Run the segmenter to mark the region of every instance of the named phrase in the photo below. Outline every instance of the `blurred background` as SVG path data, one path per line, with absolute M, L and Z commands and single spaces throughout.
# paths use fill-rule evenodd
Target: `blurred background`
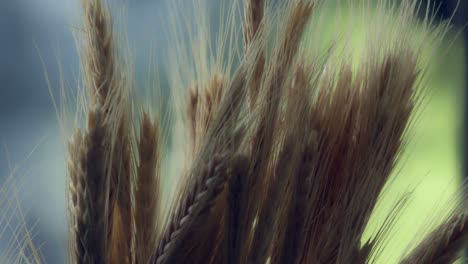
M 0 205 L 7 209 L 0 213 L 0 223 L 12 223 L 6 228 L 0 228 L 0 260 L 16 249 L 10 242 L 15 239 L 15 227 L 23 217 L 28 228 L 32 230 L 32 240 L 38 245 L 46 263 L 63 263 L 66 259 L 67 237 L 65 191 L 65 163 L 64 156 L 65 146 L 50 93 L 58 98 L 61 85 L 61 73 L 67 87 L 73 88 L 78 84 L 79 64 L 72 31 L 78 27 L 80 15 L 80 0 L 16 0 L 0 2 L 0 186 L 12 180 L 15 184 L 14 191 L 6 192 L 11 200 L 18 199 L 23 215 L 13 206 Z M 399 256 L 413 237 L 429 223 L 437 222 L 436 210 L 443 211 L 444 205 L 455 199 L 467 172 L 465 154 L 468 145 L 464 138 L 464 126 L 468 124 L 466 100 L 466 34 L 460 30 L 466 25 L 467 3 L 462 0 L 453 21 L 453 29 L 444 43 L 431 59 L 428 85 L 429 93 L 408 146 L 399 178 L 387 192 L 389 199 L 383 199 L 382 208 L 389 208 L 394 197 L 411 187 L 417 187 L 410 204 L 399 221 L 385 258 L 390 261 Z M 135 75 L 140 83 L 147 74 L 148 52 L 156 42 L 155 61 L 163 67 L 162 51 L 166 45 L 163 21 L 169 21 L 169 12 L 163 0 L 112 0 L 113 5 L 126 7 L 125 25 L 131 49 L 135 56 Z M 457 5 L 457 0 L 431 0 L 433 5 L 438 6 L 437 19 L 448 19 Z M 374 222 L 378 223 L 380 214 L 376 214 Z M 21 244 L 25 241 L 17 241 L 13 244 Z

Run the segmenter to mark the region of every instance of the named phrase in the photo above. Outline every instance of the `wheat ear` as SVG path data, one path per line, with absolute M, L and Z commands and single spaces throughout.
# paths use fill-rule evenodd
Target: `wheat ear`
M 112 230 L 112 209 L 109 201 L 110 191 L 110 180 L 107 156 L 107 152 L 110 145 L 107 139 L 110 135 L 107 127 L 103 125 L 105 121 L 105 112 L 104 105 L 113 79 L 114 61 L 112 42 L 112 32 L 108 23 L 110 19 L 103 11 L 100 1 L 82 0 L 84 19 L 84 25 L 86 36 L 86 45 L 84 49 L 84 55 L 85 65 L 84 72 L 86 83 L 90 96 L 92 108 L 88 114 L 88 125 L 87 130 L 82 140 L 78 131 L 69 151 L 71 159 L 69 168 L 71 180 L 71 197 L 74 208 L 73 214 L 75 219 L 71 220 L 75 243 L 75 263 L 100 263 L 105 261 L 109 255 L 109 243 Z
M 118 67 L 116 49 L 114 45 L 112 20 L 109 14 L 108 6 L 103 4 L 101 0 L 82 0 L 84 19 L 85 45 L 82 52 L 84 63 L 84 77 L 90 100 L 88 107 L 99 112 L 99 117 L 95 126 L 103 130 L 102 134 L 105 135 L 105 144 L 101 142 L 101 166 L 105 168 L 106 175 L 101 176 L 105 180 L 105 185 L 99 186 L 101 194 L 109 197 L 103 198 L 106 202 L 102 204 L 106 208 L 101 210 L 106 221 L 105 237 L 101 238 L 106 241 L 105 255 L 101 258 L 113 261 L 118 260 L 125 263 L 129 263 L 133 261 L 132 251 L 132 235 L 133 221 L 131 197 L 132 193 L 132 175 L 134 168 L 132 149 L 132 135 L 129 131 L 129 109 L 128 99 L 123 89 L 127 89 L 124 83 L 126 77 L 123 71 Z M 115 205 L 119 208 L 114 210 Z M 92 117 L 90 113 L 88 119 Z
M 273 227 L 270 219 L 274 210 L 269 209 L 269 205 L 262 206 L 270 184 L 267 182 L 274 177 L 268 175 L 268 166 L 273 158 L 274 135 L 279 125 L 278 120 L 280 109 L 280 100 L 284 91 L 285 83 L 288 78 L 289 71 L 296 57 L 302 35 L 305 29 L 307 23 L 313 12 L 313 3 L 306 1 L 299 1 L 292 5 L 282 26 L 281 30 L 284 30 L 284 35 L 278 40 L 278 44 L 275 48 L 272 60 L 269 64 L 270 66 L 266 75 L 262 93 L 264 100 L 259 106 L 258 122 L 257 129 L 253 142 L 252 147 L 253 168 L 247 180 L 249 189 L 245 195 L 248 196 L 246 219 L 253 221 L 257 210 L 255 204 L 261 208 L 257 224 L 258 228 L 254 230 L 251 249 L 262 248 L 269 240 L 268 232 L 263 232 Z M 265 256 L 266 250 L 256 250 L 250 253 L 249 261 L 256 263 L 265 260 Z M 247 228 L 252 223 L 244 222 L 243 228 Z M 278 188 L 273 184 L 272 188 Z
M 150 263 L 155 263 L 159 264 L 166 263 L 179 263 L 181 255 L 190 254 L 187 252 L 181 252 L 179 247 L 186 238 L 190 231 L 195 230 L 201 224 L 202 224 L 214 203 L 215 199 L 219 195 L 228 179 L 229 155 L 216 155 L 207 164 L 192 173 L 193 185 L 184 196 L 178 205 L 174 214 L 173 213 L 172 221 L 159 242 L 158 250 L 155 255 L 151 258 Z
M 431 233 L 406 257 L 399 263 L 404 264 L 408 264 L 412 263 L 421 264 L 446 264 L 453 263 L 458 259 L 461 248 L 462 250 L 468 243 L 468 216 L 466 212 L 453 215 L 452 217 L 438 227 Z
M 78 133 L 75 137 L 75 145 L 72 150 L 77 151 L 72 156 L 73 161 L 73 172 L 76 184 L 75 191 L 77 197 L 73 199 L 75 204 L 74 208 L 76 220 L 75 233 L 75 257 L 76 263 L 104 263 L 108 254 L 108 246 L 109 242 L 107 236 L 109 225 L 108 218 L 104 217 L 109 209 L 108 197 L 109 189 L 109 180 L 107 167 L 102 166 L 107 163 L 104 159 L 107 146 L 105 141 L 106 135 L 105 130 L 101 124 L 103 116 L 101 109 L 97 109 L 90 112 L 88 116 L 88 127 L 82 143 Z
M 190 88 L 188 94 L 189 96 L 187 108 L 188 125 L 190 133 L 190 141 L 192 156 L 195 156 L 201 145 L 209 127 L 218 109 L 223 95 L 225 80 L 221 74 L 214 74 L 211 80 L 206 87 L 201 87 L 197 84 Z
M 115 59 L 113 39 L 112 21 L 107 9 L 102 4 L 102 0 L 82 0 L 82 5 L 84 17 L 84 24 L 87 41 L 84 53 L 86 62 L 85 75 L 88 85 L 88 91 L 93 102 L 103 105 L 107 102 L 108 94 L 113 92 L 112 87 L 114 79 L 115 69 Z
M 160 193 L 160 176 L 161 148 L 159 136 L 159 130 L 156 124 L 151 121 L 148 114 L 144 111 L 140 127 L 140 136 L 138 146 L 139 159 L 137 181 L 135 193 L 135 200 L 136 243 L 135 247 L 136 253 L 136 263 L 145 263 L 149 258 L 155 246 L 157 235 L 158 225 L 157 221 L 158 217 Z
M 134 188 L 133 184 L 134 182 L 133 176 L 135 164 L 133 154 L 133 138 L 129 131 L 127 113 L 123 112 L 121 118 L 116 120 L 119 126 L 117 132 L 113 145 L 113 150 L 111 154 L 112 158 L 112 177 L 111 186 L 117 190 L 115 203 L 118 207 L 118 211 L 113 215 L 114 223 L 118 220 L 121 224 L 113 225 L 113 232 L 116 236 L 112 238 L 115 249 L 112 259 L 124 263 L 133 263 L 135 259 L 134 253 L 135 251 L 133 247 L 135 238 L 133 230 L 135 222 L 132 199 Z

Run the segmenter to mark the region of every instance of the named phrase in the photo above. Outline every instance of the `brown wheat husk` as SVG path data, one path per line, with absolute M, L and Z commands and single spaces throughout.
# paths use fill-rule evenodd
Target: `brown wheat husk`
M 199 225 L 205 221 L 216 199 L 223 189 L 229 177 L 228 172 L 228 155 L 215 156 L 204 166 L 195 170 L 191 176 L 193 179 L 193 185 L 189 190 L 182 198 L 173 215 L 172 220 L 173 221 L 162 236 L 158 246 L 157 252 L 150 261 L 152 263 L 174 263 L 187 261 L 190 259 L 185 259 L 190 252 L 179 252 L 179 247 L 191 232 L 195 231 Z
M 112 93 L 111 88 L 113 84 L 115 71 L 115 63 L 114 44 L 112 22 L 107 6 L 103 6 L 101 0 L 82 0 L 84 19 L 84 27 L 87 38 L 86 48 L 84 54 L 86 62 L 85 75 L 88 82 L 88 89 L 93 101 L 101 104 L 105 104 L 109 94 Z
M 110 228 L 109 219 L 106 213 L 109 208 L 109 180 L 108 169 L 102 165 L 106 164 L 104 153 L 107 147 L 105 140 L 106 136 L 105 131 L 101 124 L 103 116 L 101 109 L 97 109 L 88 115 L 88 127 L 82 143 L 79 146 L 78 154 L 73 157 L 76 164 L 75 169 L 75 174 L 77 178 L 76 193 L 77 199 L 74 213 L 76 226 L 75 227 L 75 259 L 76 263 L 101 263 L 105 262 L 109 252 L 108 229 Z
M 147 113 L 144 111 L 140 127 L 140 134 L 138 146 L 139 160 L 137 175 L 137 181 L 135 193 L 135 220 L 136 226 L 135 237 L 136 263 L 144 263 L 149 259 L 156 244 L 158 225 L 158 218 L 160 194 L 160 169 L 161 147 L 158 128 L 150 119 Z
M 255 41 L 255 37 L 260 35 L 259 31 L 261 31 L 261 24 L 264 17 L 264 12 L 265 5 L 264 0 L 244 0 L 244 4 L 245 22 L 243 26 L 244 44 L 245 54 L 251 45 L 256 45 Z M 252 111 L 255 105 L 261 84 L 262 80 L 262 76 L 264 69 L 265 65 L 265 61 L 264 54 L 260 54 L 260 58 L 258 62 L 253 69 L 253 74 L 251 79 L 248 85 L 249 89 L 249 106 Z

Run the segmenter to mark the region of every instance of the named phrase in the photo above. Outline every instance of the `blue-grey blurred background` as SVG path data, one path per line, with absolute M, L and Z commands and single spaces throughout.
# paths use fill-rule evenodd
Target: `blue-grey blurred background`
M 67 238 L 65 191 L 65 166 L 63 137 L 49 91 L 49 86 L 45 76 L 49 78 L 51 91 L 55 98 L 59 97 L 61 67 L 67 87 L 76 87 L 79 71 L 79 63 L 72 31 L 78 26 L 80 15 L 80 0 L 20 0 L 10 1 L 2 0 L 0 4 L 0 186 L 13 174 L 18 192 L 18 198 L 24 212 L 27 225 L 32 229 L 33 240 L 39 248 L 46 263 L 63 263 L 66 258 Z M 418 187 L 401 229 L 407 238 L 416 232 L 414 226 L 425 223 L 427 219 L 419 216 L 423 214 L 429 215 L 433 208 L 441 205 L 440 200 L 450 200 L 459 188 L 462 177 L 468 174 L 463 172 L 463 153 L 464 149 L 463 130 L 464 122 L 465 58 L 464 33 L 459 31 L 466 21 L 463 2 L 454 20 L 455 29 L 449 34 L 449 38 L 431 60 L 430 92 L 428 101 L 416 127 L 413 138 L 409 145 L 401 180 L 395 184 L 397 190 L 409 185 Z M 135 71 L 138 81 L 145 77 L 149 50 L 156 44 L 155 60 L 163 65 L 161 53 L 165 46 L 164 21 L 168 21 L 169 10 L 162 0 L 115 0 L 111 3 L 116 6 L 126 6 L 125 24 L 128 31 L 128 39 L 136 61 Z M 453 12 L 456 1 L 439 1 L 440 6 L 439 13 L 441 18 L 446 18 Z M 0 257 L 9 250 L 6 239 L 2 239 L 0 230 Z M 395 246 L 395 251 L 402 249 Z

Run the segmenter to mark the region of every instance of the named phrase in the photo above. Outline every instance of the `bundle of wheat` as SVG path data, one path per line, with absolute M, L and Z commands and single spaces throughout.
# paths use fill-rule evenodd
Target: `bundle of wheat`
M 400 198 L 377 234 L 363 242 L 363 233 L 404 147 L 411 116 L 421 99 L 421 76 L 426 69 L 421 57 L 423 43 L 438 41 L 447 30 L 447 24 L 435 26 L 428 16 L 423 22 L 423 33 L 416 36 L 408 29 L 419 8 L 418 1 L 403 1 L 398 5 L 378 0 L 377 9 L 383 14 L 392 13 L 391 19 L 380 18 L 365 50 L 357 61 L 332 45 L 325 52 L 309 54 L 302 44 L 307 27 L 325 1 L 293 0 L 274 4 L 259 0 L 244 0 L 243 44 L 238 64 L 230 57 L 237 52 L 234 47 L 220 41 L 221 49 L 228 47 L 228 66 L 211 67 L 202 54 L 189 54 L 177 43 L 172 76 L 177 84 L 184 70 L 196 73 L 184 107 L 184 135 L 189 143 L 185 147 L 188 158 L 180 163 L 182 179 L 169 209 L 164 210 L 161 182 L 166 176 L 162 169 L 168 128 L 160 112 L 155 119 L 148 110 L 140 110 L 141 115 L 134 115 L 131 97 L 132 78 L 117 46 L 109 8 L 99 0 L 83 0 L 83 29 L 81 50 L 84 84 L 87 88 L 86 129 L 77 129 L 69 144 L 69 195 L 70 261 L 74 263 L 373 263 L 383 247 L 383 240 L 406 200 L 406 196 Z M 459 208 L 408 254 L 399 263 L 453 263 L 468 240 L 466 209 L 461 202 Z M 207 50 L 212 47 L 196 47 L 192 39 L 188 51 Z M 379 26 L 393 24 L 387 33 L 378 32 Z M 233 22 L 226 35 L 235 34 L 237 25 Z M 184 56 L 196 58 L 194 64 L 184 60 Z M 360 1 L 360 8 L 369 8 L 367 1 Z

